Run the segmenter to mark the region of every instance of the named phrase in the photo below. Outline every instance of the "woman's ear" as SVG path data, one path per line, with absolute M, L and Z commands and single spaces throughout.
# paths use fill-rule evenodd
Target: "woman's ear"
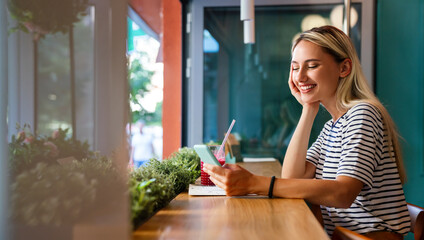
M 352 61 L 348 58 L 344 59 L 340 64 L 340 75 L 338 75 L 342 78 L 346 77 L 351 73 L 352 69 Z

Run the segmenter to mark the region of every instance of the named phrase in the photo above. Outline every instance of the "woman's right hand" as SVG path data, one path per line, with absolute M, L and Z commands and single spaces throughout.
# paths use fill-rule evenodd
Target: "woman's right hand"
M 226 191 L 226 196 L 241 196 L 246 195 L 252 192 L 252 188 L 256 188 L 257 183 L 258 182 L 254 181 L 255 175 L 254 175 L 245 169 L 235 164 L 226 164 L 222 166 L 217 166 L 205 163 L 203 165 L 203 169 L 206 173 L 210 175 L 210 180 L 217 186 L 221 188 Z
M 290 73 L 288 83 L 291 93 L 302 106 L 304 105 L 304 104 L 301 98 L 301 94 L 300 91 L 295 84 L 293 80 L 293 77 L 292 72 L 293 74 L 292 66 L 290 66 Z

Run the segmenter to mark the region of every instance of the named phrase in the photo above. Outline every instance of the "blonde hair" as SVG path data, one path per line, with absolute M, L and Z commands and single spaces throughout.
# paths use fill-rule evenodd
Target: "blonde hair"
M 320 46 L 328 53 L 334 57 L 337 62 L 341 62 L 345 59 L 349 59 L 353 62 L 351 72 L 347 77 L 340 79 L 336 92 L 337 105 L 337 109 L 341 111 L 349 109 L 359 103 L 366 102 L 376 107 L 382 116 L 383 121 L 388 140 L 390 157 L 395 159 L 399 173 L 401 182 L 404 183 L 406 176 L 403 164 L 403 160 L 399 140 L 399 136 L 395 124 L 386 109 L 378 99 L 370 88 L 362 71 L 361 65 L 355 49 L 349 37 L 344 32 L 333 26 L 321 26 L 323 27 L 313 28 L 300 34 L 300 35 L 293 43 L 292 48 L 292 52 L 300 41 L 305 40 Z M 390 143 L 392 143 L 393 153 L 390 148 Z

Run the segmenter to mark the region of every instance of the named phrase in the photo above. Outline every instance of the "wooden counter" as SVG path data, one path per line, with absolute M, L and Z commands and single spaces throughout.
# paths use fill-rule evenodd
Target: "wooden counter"
M 161 210 L 148 221 L 139 227 L 133 234 L 133 239 L 248 239 L 329 239 L 327 235 L 306 204 L 302 199 L 284 199 L 280 198 L 270 199 L 260 196 L 229 197 L 223 196 L 210 197 L 190 196 L 186 193 L 182 193 L 172 200 L 169 205 Z M 266 175 L 270 174 L 279 176 L 280 167 L 276 168 L 274 163 L 243 163 L 242 166 L 258 174 L 264 170 Z

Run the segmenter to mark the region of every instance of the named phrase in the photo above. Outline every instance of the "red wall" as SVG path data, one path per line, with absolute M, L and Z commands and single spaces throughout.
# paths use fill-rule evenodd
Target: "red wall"
M 147 25 L 151 26 L 150 27 L 155 33 L 160 34 L 161 32 L 161 21 L 160 17 L 161 5 L 161 1 L 155 0 L 129 0 L 129 2 L 130 6 L 134 9 Z
M 162 38 L 164 71 L 164 77 L 163 122 L 163 158 L 167 157 L 173 152 L 177 150 L 181 147 L 182 119 L 182 12 L 180 0 L 162 0 L 162 26 L 163 34 Z

